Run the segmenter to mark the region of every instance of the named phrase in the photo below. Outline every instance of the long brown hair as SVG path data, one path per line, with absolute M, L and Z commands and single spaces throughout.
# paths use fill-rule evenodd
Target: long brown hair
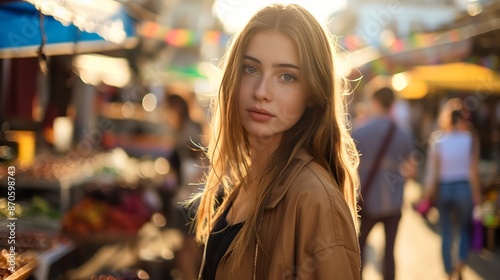
M 255 243 L 259 217 L 263 212 L 264 204 L 268 193 L 282 178 L 289 165 L 300 149 L 304 149 L 312 155 L 319 164 L 327 169 L 339 186 L 349 206 L 355 223 L 357 218 L 356 203 L 358 155 L 348 129 L 348 120 L 345 110 L 344 89 L 334 70 L 334 62 L 335 50 L 330 35 L 308 11 L 297 5 L 281 5 L 276 4 L 265 7 L 255 14 L 244 28 L 234 39 L 222 63 L 222 78 L 217 97 L 213 105 L 213 114 L 211 123 L 212 133 L 207 153 L 211 163 L 204 190 L 193 199 L 200 199 L 195 221 L 196 239 L 200 242 L 206 241 L 215 222 L 226 207 L 225 203 L 218 207 L 217 197 L 225 197 L 238 190 L 248 173 L 250 165 L 250 149 L 247 138 L 247 134 L 240 121 L 238 111 L 238 104 L 243 56 L 250 41 L 257 33 L 266 30 L 276 30 L 288 36 L 294 41 L 299 51 L 301 71 L 308 95 L 308 102 L 313 105 L 307 108 L 298 123 L 284 133 L 279 146 L 267 163 L 266 172 L 258 180 L 255 191 L 256 199 L 250 207 L 251 211 L 236 239 L 234 250 L 230 259 L 233 268 L 246 260 L 242 259 L 246 252 L 254 247 L 249 245 Z

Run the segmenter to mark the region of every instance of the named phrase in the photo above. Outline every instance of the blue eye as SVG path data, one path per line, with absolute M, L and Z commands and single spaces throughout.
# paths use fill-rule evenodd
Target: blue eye
M 243 71 L 246 73 L 251 74 L 257 74 L 258 72 L 256 68 L 252 66 L 248 65 L 244 65 L 243 67 Z
M 296 79 L 293 75 L 289 74 L 283 74 L 281 77 L 283 81 L 287 82 L 291 82 L 296 80 Z

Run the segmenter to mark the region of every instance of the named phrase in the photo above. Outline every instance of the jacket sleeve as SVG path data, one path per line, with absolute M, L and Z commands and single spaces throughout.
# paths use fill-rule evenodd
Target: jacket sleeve
M 337 187 L 320 180 L 310 184 L 307 191 L 301 194 L 297 203 L 296 254 L 295 265 L 296 279 L 329 279 L 356 280 L 361 278 L 361 261 L 357 235 L 348 206 Z

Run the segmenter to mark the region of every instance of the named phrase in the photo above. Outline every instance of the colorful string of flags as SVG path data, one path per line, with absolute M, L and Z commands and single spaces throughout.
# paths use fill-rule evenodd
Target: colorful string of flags
M 494 19 L 488 22 L 479 23 L 458 28 L 442 31 L 423 33 L 415 33 L 406 38 L 396 38 L 389 44 L 380 42 L 377 46 L 380 51 L 385 54 L 394 54 L 419 49 L 431 48 L 436 46 L 464 41 L 478 35 L 497 29 L 500 24 L 500 19 Z M 168 45 L 179 48 L 196 46 L 202 44 L 207 44 L 217 46 L 226 46 L 231 37 L 229 34 L 216 30 L 201 31 L 186 29 L 173 29 L 159 24 L 155 22 L 148 21 L 141 24 L 138 28 L 138 33 L 146 38 L 153 38 L 164 41 Z M 345 50 L 350 52 L 368 46 L 361 37 L 356 35 L 346 35 L 338 38 L 338 42 Z M 380 73 L 391 72 L 395 69 L 389 69 L 391 64 L 382 59 L 370 63 L 375 73 Z M 498 59 L 490 57 L 480 63 L 490 68 L 493 67 L 499 63 Z
M 212 30 L 202 32 L 188 29 L 172 29 L 154 22 L 149 21 L 141 24 L 138 31 L 140 35 L 144 36 L 146 38 L 155 38 L 164 41 L 168 45 L 176 47 L 190 47 L 198 45 L 202 43 L 213 45 L 226 45 L 231 36 L 220 31 Z
M 396 38 L 389 44 L 385 44 L 381 41 L 377 47 L 382 51 L 392 53 L 402 52 L 416 49 L 432 47 L 438 45 L 453 43 L 466 40 L 472 37 L 498 28 L 500 24 L 500 19 L 494 19 L 493 21 L 481 23 L 439 32 L 415 33 L 406 38 Z M 203 43 L 214 45 L 226 46 L 229 40 L 231 35 L 225 33 L 217 30 L 201 31 L 186 29 L 173 29 L 159 24 L 155 22 L 148 21 L 143 23 L 139 26 L 139 34 L 147 38 L 154 38 L 162 40 L 167 44 L 176 47 L 188 47 L 197 45 Z M 368 46 L 359 35 L 346 35 L 338 38 L 339 44 L 348 51 L 352 51 Z
M 384 44 L 384 42 L 380 42 L 377 46 L 380 50 L 390 53 L 394 53 L 403 52 L 411 50 L 427 48 L 436 46 L 464 41 L 478 35 L 499 29 L 500 23 L 500 18 L 496 18 L 488 21 L 472 24 L 457 28 L 441 31 L 422 33 L 413 33 L 407 38 L 396 38 L 388 44 Z M 340 39 L 341 44 L 349 51 L 355 50 L 366 46 L 361 38 L 355 35 L 350 35 Z
M 382 42 L 378 44 L 379 49 L 391 52 L 400 52 L 417 49 L 431 47 L 444 44 L 454 43 L 468 39 L 479 34 L 493 30 L 494 28 L 487 30 L 478 30 L 470 25 L 465 27 L 457 28 L 440 32 L 418 33 L 411 34 L 408 38 L 395 38 L 394 41 L 387 45 Z M 346 50 L 351 51 L 362 48 L 367 46 L 359 36 L 355 35 L 348 35 L 339 39 L 341 45 L 346 48 Z
M 392 63 L 388 57 L 394 54 L 417 50 L 422 50 L 440 46 L 449 45 L 449 52 L 443 56 L 435 57 L 434 64 L 445 63 L 458 59 L 473 63 L 492 69 L 500 69 L 500 58 L 494 55 L 483 57 L 476 57 L 472 55 L 465 57 L 454 57 L 457 45 L 479 35 L 499 29 L 500 23 L 500 17 L 483 22 L 476 23 L 461 27 L 442 31 L 423 33 L 415 33 L 406 38 L 396 38 L 389 44 L 386 42 L 379 42 L 376 47 L 383 54 L 380 58 L 373 61 L 368 65 L 375 74 L 388 74 L 398 72 L 404 70 L 402 65 Z M 358 35 L 349 35 L 338 39 L 339 44 L 349 52 L 366 47 L 368 45 Z

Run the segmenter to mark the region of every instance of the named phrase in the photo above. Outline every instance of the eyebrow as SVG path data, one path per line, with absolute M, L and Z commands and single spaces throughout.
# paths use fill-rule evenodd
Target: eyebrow
M 277 63 L 279 64 L 274 64 L 271 66 L 280 68 L 282 67 L 289 68 L 294 68 L 299 70 L 301 69 L 297 66 L 293 64 L 285 63 Z M 259 64 L 262 64 L 261 61 L 256 58 L 253 57 L 248 55 L 244 55 L 243 58 L 246 59 L 253 61 Z

